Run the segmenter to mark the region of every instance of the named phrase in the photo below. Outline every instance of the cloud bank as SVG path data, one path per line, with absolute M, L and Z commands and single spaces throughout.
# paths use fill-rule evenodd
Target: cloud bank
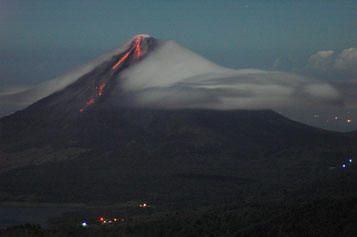
M 169 41 L 165 43 L 143 61 L 124 72 L 121 76 L 124 91 L 132 94 L 135 105 L 144 107 L 171 108 L 200 108 L 223 109 L 276 109 L 290 107 L 335 106 L 341 106 L 343 101 L 338 90 L 328 83 L 307 78 L 291 73 L 276 71 L 267 71 L 256 69 L 247 69 L 235 70 L 224 68 L 210 62 L 173 42 Z
M 112 94 L 122 96 L 122 93 L 129 95 L 133 106 L 174 109 L 181 108 L 202 108 L 226 110 L 231 109 L 276 109 L 293 108 L 300 109 L 317 107 L 322 108 L 339 107 L 343 106 L 345 99 L 343 95 L 343 85 L 339 85 L 288 72 L 253 69 L 245 69 L 235 70 L 222 67 L 211 62 L 172 41 L 165 41 L 143 60 L 119 74 L 120 86 L 113 90 Z M 62 89 L 113 56 L 117 51 L 106 55 L 79 69 L 62 77 L 52 80 L 23 92 L 9 95 L 0 95 L 0 109 L 9 111 L 22 108 L 54 92 Z M 354 70 L 356 50 L 355 48 L 345 50 L 336 56 L 333 51 L 321 51 L 312 56 L 309 61 L 312 67 L 319 68 L 319 70 L 326 69 L 333 67 L 337 70 Z
M 95 68 L 107 60 L 112 57 L 112 55 L 117 53 L 118 50 L 105 54 L 90 62 L 63 75 L 59 77 L 42 83 L 36 86 L 27 87 L 22 85 L 21 87 L 9 88 L 0 91 L 0 116 L 8 114 L 24 108 L 41 99 L 53 93 L 62 89 L 71 84 L 81 77 Z
M 311 71 L 316 74 L 320 77 L 324 77 L 328 79 L 333 79 L 346 80 L 357 79 L 357 48 L 349 48 L 343 50 L 339 53 L 332 50 L 319 51 L 310 57 L 308 61 L 308 66 Z
M 339 91 L 343 98 L 346 109 L 357 109 L 357 48 L 348 48 L 338 52 L 331 50 L 319 51 L 314 54 L 309 58 L 307 67 L 308 69 L 307 73 L 312 75 L 321 80 L 327 81 Z

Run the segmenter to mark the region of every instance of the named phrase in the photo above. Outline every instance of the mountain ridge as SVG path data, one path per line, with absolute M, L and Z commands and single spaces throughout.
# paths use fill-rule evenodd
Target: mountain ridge
M 150 37 L 134 38 L 126 49 L 88 72 L 63 89 L 43 98 L 22 110 L 0 119 L 0 184 L 3 188 L 0 201 L 15 197 L 24 200 L 72 202 L 76 201 L 93 202 L 100 201 L 111 202 L 115 200 L 127 201 L 135 199 L 157 199 L 171 201 L 200 202 L 203 196 L 212 201 L 236 198 L 238 194 L 244 197 L 267 191 L 274 186 L 279 193 L 282 189 L 295 190 L 317 181 L 330 174 L 330 166 L 337 167 L 346 157 L 357 152 L 350 134 L 333 132 L 308 126 L 288 119 L 272 110 L 256 109 L 222 110 L 207 108 L 193 108 L 142 106 L 135 104 L 136 89 L 146 91 L 158 87 L 153 71 L 158 70 L 157 65 L 166 60 L 171 69 L 161 74 L 166 76 L 197 59 L 202 67 L 186 71 L 184 81 L 178 81 L 175 73 L 165 82 L 169 87 L 179 84 L 192 84 L 197 87 L 203 73 L 212 67 L 199 57 L 185 57 L 192 52 L 176 50 L 178 46 L 160 43 Z M 171 98 L 166 96 L 157 99 L 164 104 Z M 131 88 L 126 82 L 140 83 Z M 160 52 L 154 55 L 150 54 L 153 48 Z M 204 86 L 216 86 L 212 80 Z M 173 191 L 182 189 L 186 191 L 180 194 Z M 173 51 L 181 54 L 169 56 Z M 248 75 L 255 75 L 256 71 L 250 71 Z M 148 76 L 149 88 L 144 80 Z M 137 77 L 137 71 L 145 71 Z M 183 63 L 177 65 L 177 59 Z M 222 195 L 216 195 L 211 192 L 217 192 Z

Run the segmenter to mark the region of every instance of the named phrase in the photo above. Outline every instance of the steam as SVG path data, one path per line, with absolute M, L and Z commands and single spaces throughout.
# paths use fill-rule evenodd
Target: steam
M 32 87 L 23 87 L 15 89 L 11 89 L 4 91 L 0 93 L 0 115 L 18 110 L 23 108 L 51 94 L 64 88 L 74 82 L 82 76 L 91 71 L 96 67 L 112 57 L 111 56 L 117 52 L 117 51 L 105 54 L 94 60 L 74 70 L 69 72 L 62 76 L 53 79 Z
M 343 99 L 337 87 L 325 82 L 290 73 L 278 71 L 267 71 L 255 69 L 246 69 L 234 70 L 219 66 L 184 48 L 172 41 L 160 42 L 158 47 L 137 64 L 131 66 L 118 74 L 119 86 L 112 91 L 114 100 L 118 94 L 125 94 L 130 95 L 132 106 L 174 109 L 179 108 L 202 108 L 228 110 L 233 109 L 281 109 L 294 107 L 298 108 L 339 106 L 343 105 Z M 7 111 L 20 109 L 40 99 L 64 88 L 112 57 L 116 52 L 111 52 L 84 66 L 63 76 L 18 93 L 9 95 L 0 95 L 0 110 Z M 329 58 L 334 52 L 323 52 L 316 56 L 311 62 L 315 60 L 315 64 L 319 66 L 329 63 Z M 344 61 L 354 57 L 354 50 L 344 53 Z M 319 63 L 320 58 L 326 60 Z
M 289 107 L 335 106 L 343 104 L 338 90 L 329 84 L 286 72 L 251 69 L 234 70 L 225 68 L 208 61 L 172 41 L 164 43 L 144 60 L 138 64 L 128 69 L 120 76 L 123 83 L 123 90 L 133 95 L 133 105 L 145 107 L 168 108 L 200 108 L 223 109 L 277 109 Z

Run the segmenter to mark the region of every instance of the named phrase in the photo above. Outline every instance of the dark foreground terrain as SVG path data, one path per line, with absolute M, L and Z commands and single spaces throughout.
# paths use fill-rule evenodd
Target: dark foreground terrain
M 80 203 L 86 207 L 52 220 L 50 226 L 42 227 L 31 225 L 19 226 L 1 230 L 1 236 L 356 236 L 357 170 L 353 160 L 356 155 L 355 134 L 331 132 L 307 126 L 287 119 L 272 111 L 218 111 L 190 110 L 172 111 L 120 109 L 114 112 L 99 108 L 73 118 L 45 111 L 38 105 L 0 120 L 1 129 L 0 140 L 0 157 L 2 161 L 0 172 L 0 201 L 5 202 L 38 203 Z M 124 215 L 126 221 L 111 225 L 102 225 L 95 220 L 101 214 L 100 207 L 113 206 L 112 211 Z M 135 210 L 126 212 L 120 206 L 126 203 L 139 203 L 145 201 L 151 205 L 148 211 Z M 88 221 L 88 227 L 80 226 L 83 219 Z
M 287 119 L 272 111 L 216 111 L 188 110 L 170 111 L 121 109 L 117 111 L 103 109 L 93 110 L 74 119 L 59 113 L 56 116 L 50 111 L 29 107 L 28 109 L 1 120 L 0 147 L 1 166 L 0 171 L 0 201 L 94 203 L 92 202 L 119 203 L 134 200 L 145 200 L 166 205 L 199 206 L 218 202 L 281 197 L 287 193 L 298 193 L 301 188 L 311 187 L 310 196 L 314 196 L 319 183 L 326 183 L 326 179 L 341 172 L 341 165 L 356 154 L 355 140 L 351 134 L 336 133 L 310 127 Z
M 151 203 L 148 208 L 139 208 L 136 204 L 131 202 L 120 205 L 107 206 L 103 205 L 78 207 L 75 211 L 70 211 L 57 218 L 52 218 L 48 226 L 44 227 L 29 224 L 0 230 L 0 236 L 56 237 L 69 236 L 183 236 L 299 236 L 357 236 L 357 197 L 356 188 L 357 184 L 356 167 L 351 166 L 347 169 L 336 169 L 330 176 L 318 181 L 311 183 L 304 188 L 300 187 L 294 191 L 283 191 L 278 195 L 272 196 L 273 190 L 259 196 L 241 197 L 237 195 L 236 199 L 222 200 L 208 204 L 203 195 L 201 205 L 196 203 L 189 206 L 184 206 L 180 203 L 169 205 L 165 202 Z M 103 216 L 110 218 L 117 216 L 124 219 L 118 223 L 104 224 L 98 221 L 98 217 Z M 85 227 L 81 226 L 84 221 L 88 225 Z
M 352 198 L 350 199 L 325 199 L 291 205 L 287 203 L 279 205 L 273 203 L 255 204 L 241 204 L 201 209 L 161 213 L 139 216 L 129 219 L 122 223 L 108 225 L 90 224 L 84 228 L 79 225 L 63 224 L 56 227 L 45 229 L 35 225 L 26 225 L 9 228 L 0 232 L 2 236 L 44 237 L 79 236 L 176 236 L 273 236 L 356 236 L 357 232 L 357 199 Z

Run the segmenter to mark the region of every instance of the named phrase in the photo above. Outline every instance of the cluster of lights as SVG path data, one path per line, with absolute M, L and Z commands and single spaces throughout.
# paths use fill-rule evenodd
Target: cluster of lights
M 126 220 L 123 218 L 111 218 L 99 217 L 98 220 L 99 223 L 104 224 L 111 224 L 120 222 L 124 222 Z
M 117 217 L 113 218 L 106 218 L 101 216 L 97 218 L 98 223 L 103 225 L 107 224 L 111 224 L 123 222 L 125 221 L 125 219 L 121 217 L 122 218 Z M 80 223 L 81 227 L 86 228 L 89 226 L 89 223 L 85 220 Z
M 146 203 L 143 203 L 139 204 L 139 207 L 142 208 L 149 208 L 150 206 L 150 205 Z
M 103 225 L 107 224 L 111 224 L 123 222 L 126 220 L 123 218 L 118 217 L 112 218 L 107 218 L 103 216 L 101 216 L 97 218 L 97 220 L 98 222 Z M 139 204 L 139 208 L 149 208 L 150 206 L 149 204 L 144 202 Z M 88 222 L 86 221 L 82 221 L 81 224 L 82 227 L 85 228 L 89 226 Z M 352 163 L 352 160 L 351 161 Z
M 350 158 L 346 161 L 348 162 L 343 162 L 341 166 L 344 170 L 345 169 L 352 165 L 353 160 L 351 159 L 353 158 Z
M 336 121 L 343 121 L 347 124 L 351 124 L 353 121 L 351 117 L 349 116 L 348 116 L 344 118 L 340 116 L 336 115 L 335 115 L 332 120 L 333 120 Z M 319 119 L 320 117 L 320 115 L 319 114 L 315 114 L 312 116 L 316 119 Z M 328 119 L 327 118 L 326 123 L 329 123 L 331 120 L 332 119 Z

